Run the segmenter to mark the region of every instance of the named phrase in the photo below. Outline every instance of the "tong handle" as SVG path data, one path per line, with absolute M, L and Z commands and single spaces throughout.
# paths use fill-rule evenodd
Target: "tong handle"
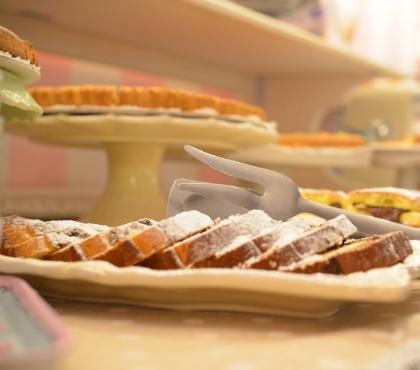
M 398 231 L 402 231 L 406 233 L 411 240 L 420 240 L 420 229 L 417 229 L 382 219 L 371 216 L 368 216 L 347 211 L 339 208 L 323 205 L 300 197 L 298 201 L 298 207 L 301 212 L 307 212 L 315 214 L 328 219 L 333 218 L 341 214 L 346 215 L 351 222 L 356 226 L 359 232 L 369 235 Z

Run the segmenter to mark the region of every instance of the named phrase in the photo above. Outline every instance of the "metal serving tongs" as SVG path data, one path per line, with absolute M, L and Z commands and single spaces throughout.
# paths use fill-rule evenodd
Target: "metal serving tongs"
M 303 198 L 294 182 L 285 175 L 270 170 L 215 156 L 188 145 L 184 148 L 191 156 L 210 167 L 227 175 L 257 184 L 265 190 L 262 194 L 252 190 L 228 185 L 200 182 L 182 179 L 178 179 L 173 183 L 168 202 L 168 212 L 169 216 L 188 210 L 196 209 L 213 217 L 226 217 L 232 214 L 243 213 L 251 209 L 261 209 L 275 219 L 280 220 L 285 220 L 299 213 L 308 212 L 329 219 L 344 213 L 358 229 L 360 233 L 367 235 L 397 231 L 403 231 L 412 239 L 420 240 L 420 229 L 417 229 L 381 219 L 349 212 L 335 207 L 326 206 Z

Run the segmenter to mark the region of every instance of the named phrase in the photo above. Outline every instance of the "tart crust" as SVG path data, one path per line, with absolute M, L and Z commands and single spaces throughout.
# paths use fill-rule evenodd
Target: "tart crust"
M 278 144 L 291 147 L 353 147 L 362 146 L 367 144 L 362 136 L 343 132 L 331 133 L 327 132 L 311 133 L 298 133 L 280 134 L 278 140 Z
M 121 87 L 102 85 L 83 85 L 79 86 L 43 87 L 33 87 L 30 91 L 34 99 L 44 108 L 51 107 L 57 105 L 68 105 L 77 107 L 94 105 L 99 106 L 134 106 L 148 108 L 176 108 L 186 112 L 209 108 L 214 110 L 221 115 L 258 116 L 260 119 L 265 120 L 265 113 L 261 108 L 234 100 L 226 99 L 204 94 L 188 92 L 183 90 L 159 87 L 129 87 L 125 86 Z

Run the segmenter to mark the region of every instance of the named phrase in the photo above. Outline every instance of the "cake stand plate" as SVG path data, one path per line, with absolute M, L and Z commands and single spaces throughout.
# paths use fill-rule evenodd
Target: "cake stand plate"
M 372 145 L 373 151 L 373 163 L 378 166 L 385 167 L 392 167 L 398 170 L 398 186 L 406 188 L 417 188 L 418 182 L 420 179 L 420 144 L 413 145 L 378 143 Z
M 275 131 L 247 123 L 233 123 L 214 118 L 196 118 L 176 117 L 164 114 L 151 116 L 136 116 L 109 114 L 103 115 L 62 115 L 44 116 L 34 121 L 14 121 L 6 123 L 6 131 L 24 136 L 32 140 L 50 144 L 104 148 L 107 154 L 108 166 L 108 180 L 106 188 L 100 199 L 92 211 L 82 216 L 82 221 L 113 225 L 121 224 L 143 217 L 160 219 L 166 216 L 166 200 L 159 189 L 159 168 L 166 149 L 180 149 L 183 145 L 188 144 L 218 153 L 232 151 L 246 147 L 265 144 L 275 141 L 276 137 Z
M 269 165 L 273 167 L 286 167 L 291 166 L 314 167 L 324 167 L 328 168 L 332 167 L 345 168 L 361 168 L 369 166 L 371 159 L 371 151 L 369 147 L 341 148 L 291 148 L 272 144 L 263 147 L 244 149 L 229 155 L 229 158 L 247 163 Z
M 19 76 L 22 80 L 24 84 L 28 84 L 36 82 L 40 79 L 40 67 L 34 65 L 23 59 L 18 57 L 14 57 L 10 54 L 2 51 L 0 51 L 0 67 L 10 71 Z

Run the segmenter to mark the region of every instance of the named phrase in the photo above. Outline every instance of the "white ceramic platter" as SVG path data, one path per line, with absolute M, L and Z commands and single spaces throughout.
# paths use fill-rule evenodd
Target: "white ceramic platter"
M 262 147 L 258 147 L 241 150 L 229 156 L 232 159 L 244 162 L 258 164 L 266 164 L 276 166 L 294 166 L 298 165 L 308 167 L 333 167 L 362 168 L 370 165 L 371 157 L 371 150 L 368 146 L 357 148 L 291 148 L 274 144 Z
M 356 273 L 345 276 L 340 276 L 324 274 L 308 275 L 255 270 L 223 269 L 205 269 L 170 271 L 157 271 L 140 267 L 118 268 L 106 262 L 83 262 L 73 263 L 16 258 L 0 256 L 0 272 L 22 276 L 34 287 L 45 295 L 85 301 L 112 302 L 126 303 L 143 306 L 176 309 L 195 309 L 239 311 L 311 317 L 320 317 L 334 314 L 345 302 L 394 302 L 406 299 L 410 290 L 410 279 L 420 275 L 420 242 L 413 243 L 415 254 L 407 259 L 404 263 L 388 268 L 377 269 L 364 273 Z

